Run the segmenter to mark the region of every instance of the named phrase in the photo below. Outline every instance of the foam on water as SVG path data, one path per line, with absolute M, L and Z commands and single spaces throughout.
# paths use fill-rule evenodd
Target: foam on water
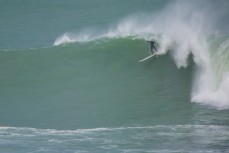
M 2 146 L 7 146 L 10 148 L 18 147 L 28 151 L 45 152 L 67 152 L 65 151 L 74 152 L 105 152 L 109 151 L 120 152 L 173 152 L 171 151 L 180 152 L 186 151 L 191 152 L 195 152 L 200 151 L 204 152 L 208 151 L 215 152 L 227 151 L 227 142 L 229 134 L 229 130 L 227 126 L 207 125 L 157 125 L 153 126 L 147 126 L 103 128 L 82 129 L 72 130 L 39 129 L 23 127 L 0 127 L 0 142 Z M 208 146 L 212 144 L 221 146 L 220 147 L 212 148 Z M 5 151 L 2 147 L 0 150 Z
M 228 52 L 229 50 L 229 44 L 227 39 L 226 41 L 222 41 L 216 49 L 211 55 L 211 64 L 208 69 L 212 68 L 211 69 L 212 72 L 208 72 L 202 73 L 203 81 L 199 79 L 198 82 L 201 86 L 196 86 L 199 87 L 194 93 L 193 98 L 194 101 L 200 101 L 207 104 L 209 103 L 216 106 L 221 109 L 229 107 L 229 95 L 228 97 L 229 89 L 229 66 L 228 62 L 229 56 Z M 203 82 L 207 82 L 204 86 Z
M 215 55 L 220 54 L 228 54 L 228 40 L 224 43 L 220 43 L 219 47 L 212 51 L 210 47 L 210 41 L 208 41 L 208 37 L 216 34 L 220 32 L 220 29 L 217 29 L 217 21 L 222 18 L 222 14 L 228 13 L 224 7 L 220 10 L 213 10 L 214 5 L 220 6 L 224 6 L 229 3 L 225 1 L 219 1 L 219 3 L 212 1 L 203 2 L 195 1 L 177 1 L 174 3 L 169 5 L 162 11 L 152 15 L 150 14 L 140 14 L 129 17 L 122 20 L 115 26 L 109 27 L 103 31 L 94 29 L 94 32 L 89 32 L 86 30 L 78 34 L 70 33 L 66 33 L 55 40 L 54 45 L 58 45 L 71 42 L 80 42 L 91 41 L 99 39 L 110 38 L 130 37 L 133 39 L 144 39 L 146 40 L 155 39 L 159 42 L 160 46 L 158 50 L 158 54 L 162 55 L 170 52 L 178 68 L 187 67 L 189 55 L 192 55 L 193 59 L 197 66 L 197 68 L 193 83 L 193 89 L 191 95 L 191 101 L 214 106 L 220 109 L 225 109 L 229 108 L 229 84 L 228 65 L 222 64 L 227 62 L 228 58 L 223 60 L 220 59 Z M 220 66 L 225 68 L 214 68 L 217 69 L 221 69 L 221 76 L 215 76 L 218 74 L 213 69 L 213 60 L 216 61 L 221 62 Z M 217 86 L 215 84 L 216 80 L 218 80 Z

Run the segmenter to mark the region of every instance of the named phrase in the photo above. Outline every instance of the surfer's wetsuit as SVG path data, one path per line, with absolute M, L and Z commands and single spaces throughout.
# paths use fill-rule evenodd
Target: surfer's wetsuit
M 153 54 L 153 50 L 157 50 L 156 45 L 155 47 L 156 42 L 154 41 L 146 41 L 150 43 L 151 49 L 152 54 Z

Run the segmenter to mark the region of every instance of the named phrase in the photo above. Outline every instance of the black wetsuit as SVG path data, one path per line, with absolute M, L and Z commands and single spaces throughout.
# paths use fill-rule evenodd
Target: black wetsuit
M 153 50 L 157 50 L 156 45 L 155 47 L 156 42 L 154 41 L 146 41 L 150 43 L 151 49 L 152 54 L 153 54 Z

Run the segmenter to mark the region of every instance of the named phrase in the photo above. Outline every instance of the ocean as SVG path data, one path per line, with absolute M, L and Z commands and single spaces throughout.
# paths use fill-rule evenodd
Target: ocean
M 0 0 L 0 153 L 66 153 L 179 153 L 214 153 L 229 152 L 229 25 L 229 2 L 225 0 L 191 0 L 58 0 L 52 1 L 42 0 Z M 156 56 L 142 62 L 140 60 L 150 55 L 150 46 L 147 40 L 154 40 L 157 44 Z

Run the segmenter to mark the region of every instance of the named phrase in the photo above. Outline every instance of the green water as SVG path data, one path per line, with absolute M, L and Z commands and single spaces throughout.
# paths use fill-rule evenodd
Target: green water
M 142 37 L 132 37 L 126 36 L 98 38 L 86 41 L 74 41 L 70 43 L 53 46 L 58 37 L 67 32 L 77 36 L 82 31 L 89 32 L 93 31 L 93 35 L 97 35 L 107 27 L 111 27 L 131 16 L 139 16 L 144 18 L 146 14 L 156 14 L 173 1 L 145 0 L 123 1 L 103 0 L 85 1 L 81 0 L 73 1 L 69 0 L 52 2 L 43 0 L 37 1 L 4 1 L 0 1 L 0 118 L 0 152 L 78 152 L 154 152 L 228 152 L 229 142 L 229 114 L 226 103 L 220 108 L 213 104 L 191 102 L 194 77 L 198 66 L 190 55 L 188 59 L 189 67 L 178 69 L 173 57 L 172 52 L 162 56 L 154 57 L 144 62 L 139 63 L 138 61 L 150 55 L 149 46 Z M 216 48 L 221 45 L 216 41 L 211 44 Z M 222 74 L 228 69 L 224 65 Z M 229 37 L 225 36 L 224 42 L 227 46 L 226 41 Z M 222 53 L 226 54 L 227 48 Z
M 138 50 L 146 50 L 145 42 L 137 40 L 133 41 L 123 39 L 119 40 L 115 40 L 110 44 L 106 44 L 100 49 L 101 44 L 87 43 L 89 44 L 76 44 L 68 46 L 10 52 L 1 52 L 1 68 L 2 72 L 1 96 L 3 100 L 4 108 L 1 112 L 1 117 L 4 125 L 46 128 L 56 128 L 67 129 L 112 126 L 118 126 L 132 124 L 169 124 L 172 117 L 176 124 L 184 124 L 190 122 L 191 114 L 191 105 L 189 96 L 191 83 L 191 68 L 179 71 L 169 56 L 164 57 L 143 63 L 138 63 L 139 57 L 144 57 L 148 53 Z M 181 90 L 185 93 L 180 94 Z M 170 111 L 170 117 L 167 116 Z M 128 44 L 132 44 L 130 48 Z

